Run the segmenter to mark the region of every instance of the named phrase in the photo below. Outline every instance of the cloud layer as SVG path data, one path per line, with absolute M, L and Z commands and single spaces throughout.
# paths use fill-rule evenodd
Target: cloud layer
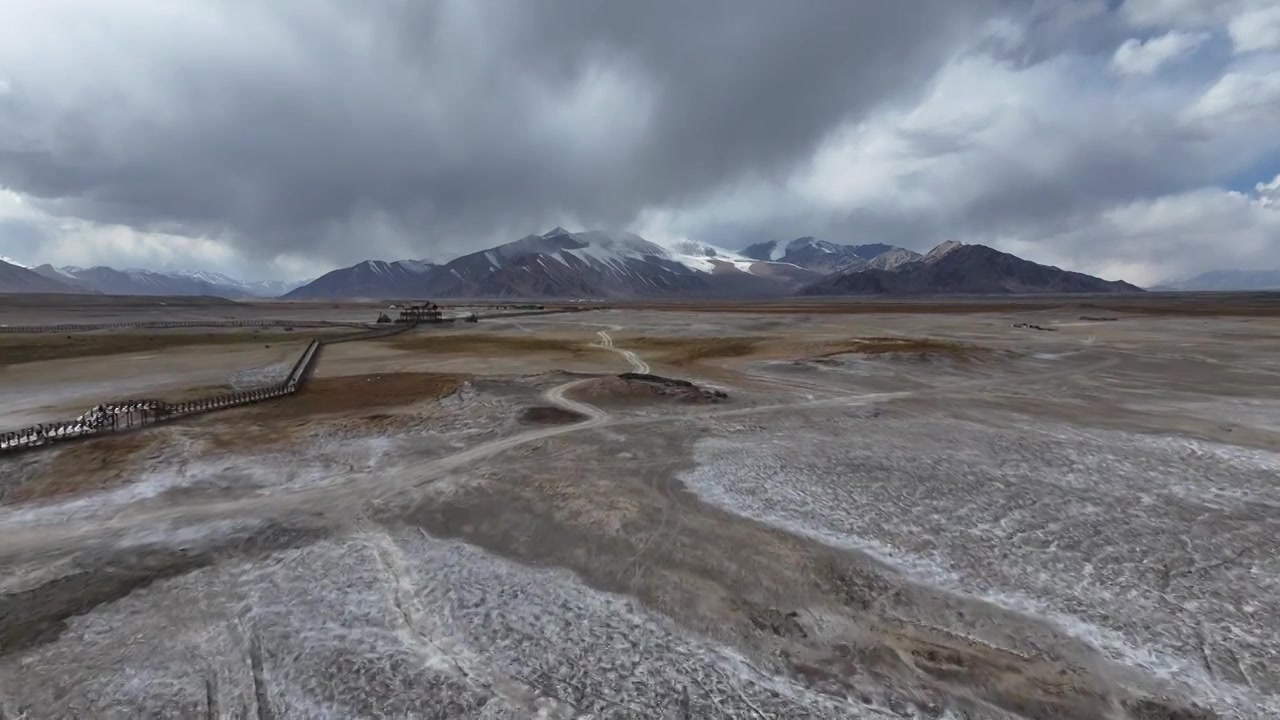
M 736 246 L 764 238 L 820 234 L 835 240 L 895 242 L 919 249 L 952 237 L 1018 248 L 1031 257 L 1148 282 L 1208 264 L 1280 264 L 1280 244 L 1262 186 L 1280 173 L 1280 25 L 1271 2 L 1172 0 L 1046 2 L 917 0 L 816 4 L 802 11 L 769 0 L 625 3 L 475 0 L 367 3 L 285 0 L 277 3 L 50 0 L 42 3 L 0 2 L 0 253 L 31 262 L 199 265 L 250 276 L 308 274 L 363 258 L 447 256 L 556 225 L 628 228 L 656 235 L 688 235 Z M 1153 246 L 1151 214 L 1189 213 L 1225 224 L 1236 236 L 1169 225 L 1165 251 Z

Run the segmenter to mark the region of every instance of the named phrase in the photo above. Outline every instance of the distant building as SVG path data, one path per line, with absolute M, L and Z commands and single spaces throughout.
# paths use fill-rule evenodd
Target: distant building
M 399 316 L 396 322 L 413 324 L 420 323 L 438 323 L 442 321 L 442 312 L 438 305 L 431 303 L 426 303 L 419 306 L 407 306 L 399 310 Z

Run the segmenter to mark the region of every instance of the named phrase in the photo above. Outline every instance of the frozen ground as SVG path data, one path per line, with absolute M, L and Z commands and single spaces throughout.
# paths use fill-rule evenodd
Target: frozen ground
M 280 362 L 235 372 L 231 375 L 228 385 L 235 390 L 243 390 L 267 387 L 281 383 L 287 379 L 293 364 L 288 362 Z
M 0 463 L 0 718 L 164 717 L 665 718 L 1264 718 L 1280 716 L 1280 484 L 1280 437 L 1270 410 L 1280 405 L 1275 321 L 1253 318 L 1128 317 L 1108 324 L 1078 322 L 1078 312 L 1043 310 L 1031 320 L 1060 332 L 1030 333 L 1009 328 L 1018 315 L 773 315 L 615 311 L 487 323 L 468 331 L 563 339 L 566 350 L 491 356 L 353 344 L 322 359 L 321 378 L 357 369 L 467 372 L 472 379 L 448 392 L 376 399 L 358 382 L 331 402 L 242 411 Z M 593 373 L 618 373 L 641 367 L 727 390 L 729 402 L 698 406 L 580 396 L 575 389 Z M 931 337 L 984 348 L 962 359 L 945 353 L 864 355 L 821 352 L 850 337 Z M 713 338 L 751 338 L 750 352 L 667 363 L 673 339 L 687 338 L 705 349 Z M 533 407 L 561 409 L 542 425 L 521 418 Z M 238 379 L 257 383 L 269 368 L 259 358 Z
M 766 429 L 727 429 L 698 445 L 699 466 L 681 478 L 706 501 L 827 543 L 864 551 L 919 579 L 1051 619 L 1113 658 L 1188 685 L 1191 691 L 1232 707 L 1261 707 L 1280 715 L 1280 679 L 1275 654 L 1280 645 L 1280 483 L 1280 453 L 1115 431 L 1089 431 L 1024 416 L 999 417 L 997 425 L 936 417 L 900 416 L 891 410 L 871 423 L 820 412 L 798 413 Z
M 203 717 L 207 707 L 252 718 L 260 701 L 277 710 L 277 717 L 529 718 L 614 717 L 857 717 L 858 707 L 818 695 L 797 684 L 756 674 L 736 651 L 693 636 L 629 598 L 592 591 L 562 571 L 528 569 L 461 543 L 434 539 L 420 533 L 357 529 L 345 538 L 278 552 L 259 562 L 233 561 L 135 592 L 101 612 L 73 621 L 58 644 L 29 653 L 26 664 L 41 671 L 36 682 L 23 686 L 8 710 L 71 717 Z M 115 642 L 118 636 L 149 636 L 162 627 L 174 630 L 162 649 Z M 79 677 L 70 696 L 47 678 Z

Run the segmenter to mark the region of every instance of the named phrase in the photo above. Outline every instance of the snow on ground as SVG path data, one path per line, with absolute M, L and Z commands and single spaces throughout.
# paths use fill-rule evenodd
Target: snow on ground
M 280 383 L 287 379 L 292 366 L 291 362 L 280 362 L 235 372 L 230 376 L 229 385 L 235 390 L 245 390 L 272 386 Z
M 256 696 L 267 699 L 277 718 L 396 717 L 400 718 L 879 717 L 884 711 L 814 693 L 784 679 L 761 674 L 734 651 L 683 630 L 627 598 L 589 589 L 565 571 L 532 569 L 509 562 L 462 543 L 435 539 L 408 528 L 393 535 L 371 528 L 347 538 L 281 552 L 260 561 L 235 561 L 151 585 L 73 621 L 59 640 L 26 653 L 20 670 L 11 658 L 0 664 L 0 681 L 24 672 L 22 683 L 5 682 L 17 706 L 28 703 L 53 716 L 110 717 L 110 707 L 130 707 L 140 715 L 201 716 L 208 697 L 223 711 L 254 706 Z M 63 673 L 83 680 L 72 688 L 58 686 Z
M 682 478 L 705 501 L 828 543 L 869 553 L 915 578 L 1052 620 L 1120 661 L 1141 666 L 1182 683 L 1221 708 L 1235 708 L 1247 718 L 1280 715 L 1280 624 L 1280 487 L 1276 483 L 1280 454 L 1174 438 L 1079 429 L 1022 418 L 1009 429 L 944 419 L 878 418 L 869 424 L 831 415 L 790 418 L 793 428 L 744 429 L 698 443 L 699 466 Z
M 1280 401 L 1265 399 L 1232 398 L 1227 399 L 1186 401 L 1178 402 L 1177 406 L 1184 409 L 1188 415 L 1208 418 L 1224 423 L 1237 424 L 1275 431 L 1280 431 Z M 1153 405 L 1153 409 L 1164 409 L 1157 405 Z
M 242 497 L 322 488 L 352 482 L 354 477 L 387 477 L 428 458 L 457 451 L 517 431 L 519 404 L 464 388 L 434 407 L 430 416 L 409 416 L 394 430 L 371 431 L 333 419 L 312 423 L 308 432 L 282 448 L 232 453 L 203 445 L 206 428 L 199 424 L 172 425 L 157 431 L 163 433 L 148 459 L 124 485 L 48 501 L 0 506 L 0 533 L 17 532 L 100 518 L 105 521 L 129 510 L 146 507 L 162 508 L 183 494 L 213 497 Z

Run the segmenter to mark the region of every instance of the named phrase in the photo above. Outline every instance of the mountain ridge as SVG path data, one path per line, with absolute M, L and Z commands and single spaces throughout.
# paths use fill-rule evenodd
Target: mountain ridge
M 1280 290 L 1280 269 L 1270 270 L 1238 270 L 1233 269 L 1208 271 L 1185 279 L 1166 281 L 1149 289 L 1164 291 L 1251 291 Z
M 867 269 L 835 274 L 804 288 L 801 295 L 891 295 L 1031 294 L 1144 292 L 1141 288 L 1122 281 L 1109 281 L 1080 273 L 1040 264 L 982 245 L 967 245 L 949 241 L 934 248 L 920 260 L 904 264 L 892 270 Z
M 0 260 L 0 293 L 24 293 L 84 294 L 84 292 L 69 284 L 43 275 L 25 266 L 11 263 Z
M 283 281 L 241 281 L 221 273 L 198 270 L 160 272 L 137 268 L 117 269 L 107 266 L 85 268 L 73 266 L 57 267 L 47 263 L 31 268 L 34 273 L 84 292 L 118 295 L 154 296 L 215 296 L 230 299 L 278 297 L 302 284 Z
M 279 282 L 246 283 L 216 272 L 195 270 L 162 273 L 138 269 L 58 267 L 47 264 L 31 269 L 3 262 L 0 292 L 88 293 L 154 296 L 216 296 L 235 300 L 274 295 L 293 300 L 367 299 L 495 299 L 528 298 L 555 299 L 782 297 L 792 295 L 897 295 L 1142 292 L 1135 286 L 1034 263 L 984 246 L 947 241 L 923 254 L 884 244 L 844 246 L 807 236 L 784 242 L 758 243 L 738 252 L 686 237 L 654 242 L 635 234 L 598 231 L 571 232 L 558 227 L 546 233 L 526 235 L 514 241 L 463 255 L 441 264 L 422 260 L 369 260 L 333 270 L 309 282 L 294 284 Z
M 505 244 L 464 255 L 440 265 L 421 263 L 413 269 L 400 262 L 368 261 L 329 272 L 319 280 L 286 294 L 287 299 L 350 297 L 390 298 L 405 297 L 462 298 L 600 298 L 686 296 L 785 295 L 820 276 L 798 267 L 753 259 L 710 244 L 685 238 L 661 245 L 631 233 L 611 233 L 598 230 L 571 232 L 559 227 L 543 234 L 531 234 Z

